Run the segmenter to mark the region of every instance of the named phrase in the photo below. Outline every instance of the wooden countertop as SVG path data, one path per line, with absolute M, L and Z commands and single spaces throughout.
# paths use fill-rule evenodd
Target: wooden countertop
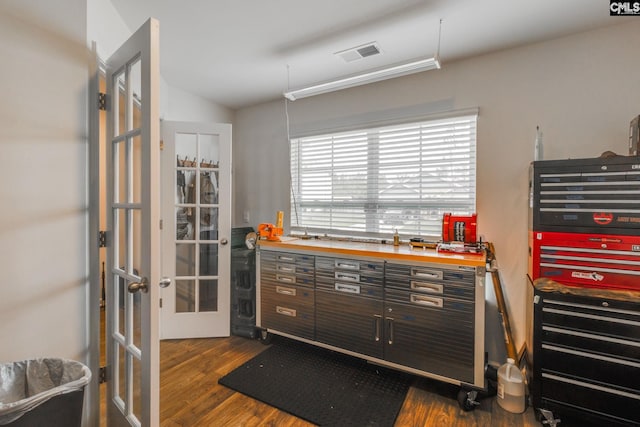
M 469 266 L 476 267 L 486 265 L 486 254 L 463 254 L 439 252 L 434 249 L 413 248 L 406 242 L 398 246 L 387 244 L 369 243 L 350 241 L 309 239 L 303 239 L 292 237 L 281 237 L 281 242 L 276 242 L 265 240 L 259 240 L 258 245 L 263 248 L 271 248 L 281 250 L 300 250 L 309 252 L 324 253 L 331 255 L 337 254 L 381 258 L 388 260 L 399 260 L 415 262 L 428 262 Z

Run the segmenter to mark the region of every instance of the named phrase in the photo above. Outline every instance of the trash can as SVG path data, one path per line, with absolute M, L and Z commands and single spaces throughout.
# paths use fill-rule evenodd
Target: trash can
M 84 389 L 91 379 L 91 373 L 88 367 L 77 361 L 57 358 L 43 358 L 0 364 L 0 425 L 20 426 L 81 427 L 82 420 Z

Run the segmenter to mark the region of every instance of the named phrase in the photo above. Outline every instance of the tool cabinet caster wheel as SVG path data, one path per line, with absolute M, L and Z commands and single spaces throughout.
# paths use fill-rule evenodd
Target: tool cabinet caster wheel
M 266 345 L 270 344 L 273 338 L 273 335 L 269 333 L 266 329 L 261 329 L 258 336 L 259 340 L 265 345 Z
M 465 411 L 470 411 L 474 410 L 479 403 L 476 399 L 478 394 L 477 391 L 468 391 L 461 388 L 457 396 L 458 403 L 461 409 Z

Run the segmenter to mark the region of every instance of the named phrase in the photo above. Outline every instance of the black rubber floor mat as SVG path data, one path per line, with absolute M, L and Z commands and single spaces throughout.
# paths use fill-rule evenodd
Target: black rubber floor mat
M 276 337 L 271 347 L 219 380 L 220 384 L 320 426 L 393 426 L 412 380 L 411 375 L 369 364 L 360 359 L 292 340 Z

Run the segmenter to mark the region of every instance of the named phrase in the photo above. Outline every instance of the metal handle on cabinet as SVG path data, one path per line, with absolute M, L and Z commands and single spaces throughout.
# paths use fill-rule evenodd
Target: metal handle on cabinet
M 161 288 L 165 288 L 169 286 L 172 282 L 171 278 L 165 277 L 164 277 L 160 280 L 159 285 Z
M 228 239 L 224 238 L 223 237 L 220 241 L 220 244 L 223 245 L 227 245 L 228 243 Z
M 286 295 L 292 296 L 296 296 L 296 289 L 294 288 L 287 288 L 279 286 L 276 286 L 276 293 Z
M 374 315 L 374 341 L 379 342 L 381 338 L 381 326 L 382 316 L 380 315 Z
M 388 340 L 388 344 L 391 345 L 393 344 L 394 338 L 393 323 L 394 319 L 392 318 L 387 318 L 389 317 L 386 318 L 387 322 Z
M 295 309 L 291 309 L 283 307 L 277 306 L 276 309 L 276 313 L 292 317 L 296 317 L 296 313 L 297 314 Z
M 334 277 L 339 280 L 344 280 L 358 282 L 360 281 L 360 275 L 355 273 L 335 272 Z
M 135 292 L 141 291 L 144 293 L 148 293 L 148 280 L 146 277 L 142 277 L 140 281 L 141 282 L 132 282 L 128 284 L 127 288 L 128 292 L 133 293 L 137 293 Z
M 429 297 L 415 294 L 411 294 L 410 299 L 411 303 L 427 306 L 434 307 L 443 308 L 443 300 L 440 298 Z
M 437 284 L 427 283 L 423 282 L 411 281 L 411 289 L 425 292 L 430 293 L 443 294 L 443 284 Z
M 335 283 L 333 288 L 337 291 L 347 293 L 356 294 L 360 294 L 360 286 L 356 285 L 345 284 L 339 283 Z
M 336 268 L 340 268 L 354 270 L 359 270 L 361 265 L 357 262 L 352 262 L 340 260 L 335 260 L 334 265 Z
M 412 268 L 411 271 L 411 275 L 412 277 L 416 277 L 434 279 L 439 279 L 439 280 L 443 279 L 443 273 L 442 271 L 434 270 L 426 270 L 414 268 Z
M 290 261 L 288 262 L 294 261 L 294 258 L 289 256 L 282 255 L 278 255 L 277 258 L 277 260 L 282 261 Z
M 276 270 L 278 271 L 290 273 L 295 273 L 295 266 L 291 266 L 278 264 L 276 266 Z
M 295 277 L 286 276 L 280 275 L 276 275 L 276 280 L 281 282 L 290 283 L 295 283 Z

